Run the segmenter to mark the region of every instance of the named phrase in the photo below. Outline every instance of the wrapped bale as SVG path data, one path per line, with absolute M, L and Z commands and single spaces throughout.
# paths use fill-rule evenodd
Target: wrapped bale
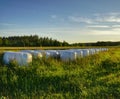
M 77 58 L 83 57 L 83 53 L 82 50 L 78 50 L 74 51 L 77 53 Z
M 83 57 L 91 55 L 90 54 L 88 49 L 87 49 L 82 49 L 83 55 Z
M 89 49 L 89 53 L 90 55 L 94 55 L 96 53 L 95 49 Z
M 83 57 L 83 53 L 81 49 L 71 49 L 68 51 L 76 52 L 77 54 L 77 58 Z
M 108 48 L 101 48 L 101 51 L 108 51 Z
M 47 58 L 51 57 L 50 52 L 48 52 L 44 50 L 36 50 L 34 51 L 42 53 L 43 57 Z
M 23 50 L 20 52 L 24 52 L 32 54 L 33 58 L 42 58 L 43 56 L 41 52 L 39 52 L 32 50 Z
M 45 50 L 46 56 L 47 57 L 60 58 L 60 55 L 58 51 L 56 50 Z
M 106 48 L 105 47 L 105 51 L 108 51 L 110 49 Z
M 35 50 L 33 51 L 38 52 L 42 54 L 42 56 L 45 56 L 45 50 Z
M 67 61 L 71 60 L 72 61 L 77 59 L 77 53 L 72 51 L 59 51 L 60 55 L 60 59 L 63 61 Z
M 11 61 L 15 61 L 20 65 L 27 65 L 32 62 L 32 55 L 28 53 L 18 52 L 5 52 L 3 56 L 3 61 L 6 65 L 10 63 Z
M 101 52 L 101 49 L 100 48 L 96 48 L 95 51 L 95 53 L 97 53 Z

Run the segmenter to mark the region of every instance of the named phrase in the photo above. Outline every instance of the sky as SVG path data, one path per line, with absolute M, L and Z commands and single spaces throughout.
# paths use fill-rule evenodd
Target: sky
M 48 37 L 59 40 L 60 41 L 64 41 L 64 40 L 70 43 L 83 42 L 87 42 L 108 41 L 120 41 L 120 0 L 0 0 L 0 36 L 3 37 L 14 36 L 33 35 L 37 35 L 41 37 Z

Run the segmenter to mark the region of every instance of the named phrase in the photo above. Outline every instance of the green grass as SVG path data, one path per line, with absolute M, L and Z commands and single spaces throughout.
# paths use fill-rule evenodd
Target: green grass
M 100 48 L 101 46 L 79 46 L 81 47 L 77 46 L 79 47 L 70 46 L 67 46 L 63 47 L 0 47 L 0 51 L 11 50 L 23 50 L 32 49 L 30 50 L 39 49 L 37 50 L 42 49 L 44 50 L 45 49 L 66 49 L 79 48 Z M 102 46 L 104 47 L 111 47 L 109 46 Z M 119 47 L 119 46 L 118 45 L 118 47 Z
M 104 52 L 83 58 L 78 59 L 75 61 L 67 62 L 63 62 L 59 60 L 53 59 L 36 59 L 28 66 L 19 66 L 15 63 L 13 62 L 8 66 L 4 66 L 1 60 L 0 67 L 0 97 L 3 98 L 3 97 L 11 99 L 29 99 L 27 98 L 36 99 L 119 99 L 120 97 L 120 48 L 114 48 L 116 49 L 111 49 L 107 52 Z M 0 58 L 2 57 L 2 52 Z

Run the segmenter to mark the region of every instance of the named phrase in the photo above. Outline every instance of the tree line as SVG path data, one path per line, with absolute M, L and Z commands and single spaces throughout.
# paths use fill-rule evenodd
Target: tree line
M 50 46 L 120 46 L 120 41 L 116 42 L 104 41 L 92 43 L 77 43 L 69 44 L 68 42 L 64 41 L 62 42 L 55 39 L 50 38 L 46 37 L 40 37 L 37 35 L 31 35 L 29 36 L 16 36 L 4 37 L 0 37 L 0 46 L 3 47 L 35 47 Z
M 91 43 L 74 43 L 70 45 L 72 46 L 120 46 L 120 41 L 113 42 L 111 41 L 97 41 L 99 42 Z
M 0 37 L 0 46 L 3 47 L 33 47 L 48 46 L 69 46 L 69 44 L 65 41 L 61 42 L 55 39 L 50 38 L 46 37 L 40 37 L 37 35 L 31 35 L 29 36 L 16 36 L 4 37 Z

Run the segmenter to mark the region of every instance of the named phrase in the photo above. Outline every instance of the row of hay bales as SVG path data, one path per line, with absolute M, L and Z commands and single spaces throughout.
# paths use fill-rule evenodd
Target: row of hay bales
M 102 51 L 106 51 L 109 49 L 105 48 L 95 48 L 91 49 L 75 49 L 59 50 L 22 50 L 18 52 L 9 51 L 5 52 L 4 53 L 3 57 L 3 61 L 5 64 L 9 64 L 11 60 L 12 61 L 14 60 L 20 65 L 26 65 L 32 62 L 33 58 L 40 58 L 40 59 L 44 57 L 47 59 L 50 57 L 56 58 L 60 58 L 63 62 L 64 61 L 74 60 L 81 57 L 84 57 L 98 53 Z

